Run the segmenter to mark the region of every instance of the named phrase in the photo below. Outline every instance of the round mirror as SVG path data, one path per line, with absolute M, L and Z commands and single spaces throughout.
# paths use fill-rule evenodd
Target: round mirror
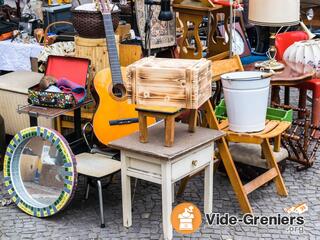
M 40 217 L 44 217 L 52 215 L 63 209 L 71 200 L 76 186 L 77 174 L 75 168 L 75 158 L 66 141 L 59 133 L 51 129 L 40 127 L 32 127 L 23 130 L 14 136 L 7 149 L 4 164 L 4 175 L 5 185 L 14 202 L 18 205 L 17 206 L 28 214 Z

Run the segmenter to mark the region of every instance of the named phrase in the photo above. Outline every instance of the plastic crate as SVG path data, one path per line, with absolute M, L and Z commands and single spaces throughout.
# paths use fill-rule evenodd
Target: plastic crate
M 292 122 L 293 116 L 293 111 L 291 110 L 285 110 L 278 108 L 274 108 L 268 107 L 267 110 L 267 114 L 266 119 L 271 120 L 276 120 Z M 227 114 L 226 107 L 224 99 L 222 99 L 219 104 L 220 105 L 216 106 L 215 112 L 216 116 L 219 120 L 222 120 L 227 119 Z

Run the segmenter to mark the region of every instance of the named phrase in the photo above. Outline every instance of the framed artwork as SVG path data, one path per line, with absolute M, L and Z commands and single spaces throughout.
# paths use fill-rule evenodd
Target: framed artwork
M 152 5 L 151 8 L 153 13 L 151 20 L 150 48 L 153 49 L 164 47 L 174 46 L 176 43 L 176 28 L 175 17 L 170 21 L 163 21 L 157 20 L 160 12 L 160 5 Z M 144 2 L 144 0 L 136 0 L 135 3 L 136 15 L 137 25 L 142 42 L 144 48 L 146 49 L 145 36 L 145 27 L 148 11 L 148 6 Z M 154 0 L 157 1 L 159 0 Z

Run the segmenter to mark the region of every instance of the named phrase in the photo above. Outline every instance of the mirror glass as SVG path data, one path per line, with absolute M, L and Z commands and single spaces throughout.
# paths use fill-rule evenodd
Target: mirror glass
M 40 137 L 33 137 L 23 146 L 20 157 L 19 166 L 20 175 L 22 183 L 21 186 L 21 192 L 25 194 L 24 200 L 35 207 L 46 207 L 54 203 L 60 195 L 64 187 L 64 175 L 63 158 L 61 154 L 54 145 Z

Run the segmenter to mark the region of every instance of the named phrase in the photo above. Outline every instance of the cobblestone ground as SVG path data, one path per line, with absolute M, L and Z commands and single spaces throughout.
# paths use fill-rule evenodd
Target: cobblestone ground
M 139 180 L 133 205 L 133 225 L 128 229 L 122 226 L 121 186 L 120 181 L 120 175 L 117 174 L 114 182 L 104 191 L 104 209 L 106 224 L 106 228 L 102 229 L 99 226 L 99 214 L 98 199 L 94 190 L 91 191 L 89 199 L 84 201 L 84 180 L 80 177 L 80 184 L 75 197 L 67 209 L 55 216 L 45 219 L 41 219 L 29 216 L 20 211 L 15 205 L 0 208 L 0 239 L 162 239 L 160 186 Z M 320 186 L 319 181 L 320 177 L 320 163 L 318 158 L 313 167 L 301 172 L 296 171 L 295 164 L 288 162 L 287 167 L 283 175 L 284 180 L 289 192 L 289 196 L 285 198 L 279 197 L 275 191 L 275 187 L 273 183 L 265 186 L 250 194 L 249 198 L 255 214 L 260 215 L 286 214 L 283 209 L 297 203 L 306 202 L 310 210 L 302 214 L 305 220 L 304 229 L 290 229 L 286 226 L 246 226 L 242 224 L 224 227 L 215 225 L 211 227 L 203 223 L 199 231 L 191 235 L 181 235 L 175 232 L 174 239 L 320 239 Z M 214 178 L 213 212 L 220 213 L 227 213 L 240 216 L 240 209 L 234 193 L 227 177 L 222 173 L 217 172 Z M 189 182 L 184 196 L 176 201 L 174 205 L 180 202 L 189 201 L 194 203 L 203 211 L 203 174 L 195 177 Z M 2 172 L 0 172 L 0 200 L 6 196 L 3 186 Z

